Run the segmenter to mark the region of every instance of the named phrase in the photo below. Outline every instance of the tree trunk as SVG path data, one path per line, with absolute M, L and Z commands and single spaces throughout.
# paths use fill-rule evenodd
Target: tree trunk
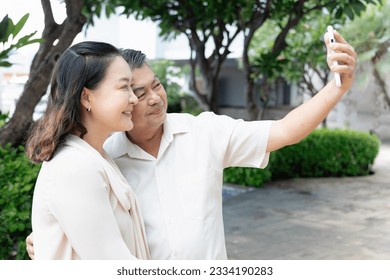
M 386 83 L 386 79 L 384 79 L 380 73 L 377 68 L 377 64 L 383 57 L 385 55 L 389 52 L 390 44 L 390 40 L 386 40 L 380 44 L 374 56 L 371 60 L 371 62 L 373 66 L 373 74 L 376 84 L 379 86 L 381 94 L 383 95 L 383 98 L 388 107 L 390 107 L 390 96 L 388 92 Z
M 267 1 L 262 14 L 258 15 L 251 20 L 246 27 L 246 33 L 244 37 L 243 62 L 247 85 L 247 109 L 248 115 L 251 120 L 262 118 L 266 106 L 260 106 L 256 102 L 254 88 L 255 82 L 253 76 L 254 72 L 248 58 L 248 54 L 250 43 L 256 30 L 263 25 L 266 20 L 268 20 L 270 6 L 272 1 Z M 271 53 L 276 54 L 281 53 L 287 46 L 286 39 L 288 32 L 298 24 L 304 15 L 304 0 L 298 0 L 292 11 L 286 24 L 276 38 L 272 48 Z M 263 91 L 264 98 L 268 99 L 268 92 Z M 321 9 L 321 6 L 317 6 L 311 10 Z M 269 83 L 266 76 L 263 83 Z M 268 88 L 268 85 L 264 84 L 264 88 Z
M 376 83 L 379 87 L 380 95 L 382 95 L 387 107 L 390 107 L 390 97 L 387 90 L 386 80 L 382 77 L 375 64 L 373 66 L 373 73 L 374 79 Z
M 219 112 L 219 104 L 218 91 L 217 93 L 218 88 L 217 81 L 219 74 L 216 74 L 216 78 L 215 76 L 212 80 L 212 84 L 210 88 L 210 110 L 215 113 L 218 114 Z
M 253 120 L 257 119 L 260 110 L 259 109 L 259 108 L 254 101 L 253 95 L 254 93 L 254 84 L 253 80 L 248 77 L 248 73 L 246 73 L 247 77 L 246 82 L 247 80 L 247 93 L 246 91 L 247 97 L 247 105 L 246 103 L 249 120 Z
M 0 147 L 10 142 L 12 146 L 23 144 L 32 121 L 34 110 L 39 101 L 45 94 L 51 78 L 51 73 L 58 58 L 72 43 L 77 34 L 80 33 L 86 21 L 85 17 L 81 13 L 84 0 L 66 0 L 67 17 L 61 25 L 57 24 L 54 19 L 51 7 L 50 0 L 41 0 L 42 7 L 44 12 L 45 27 L 42 36 L 43 41 L 40 45 L 39 49 L 34 58 L 30 68 L 29 78 L 18 101 L 13 115 L 9 121 L 0 130 Z
M 210 109 L 209 103 L 207 97 L 199 88 L 198 83 L 197 85 L 196 70 L 196 54 L 195 50 L 192 49 L 191 41 L 190 39 L 191 53 L 190 59 L 191 73 L 191 77 L 189 81 L 189 87 L 195 94 L 195 96 L 202 111 L 209 111 Z

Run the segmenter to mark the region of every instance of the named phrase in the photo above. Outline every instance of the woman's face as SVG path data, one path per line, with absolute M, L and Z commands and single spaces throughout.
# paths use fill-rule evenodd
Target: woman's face
M 132 116 L 133 106 L 139 102 L 131 87 L 132 77 L 131 71 L 125 60 L 121 57 L 117 55 L 112 61 L 106 71 L 106 75 L 97 88 L 89 91 L 90 111 L 85 113 L 91 118 L 92 122 L 97 130 L 101 132 L 127 131 L 133 128 Z

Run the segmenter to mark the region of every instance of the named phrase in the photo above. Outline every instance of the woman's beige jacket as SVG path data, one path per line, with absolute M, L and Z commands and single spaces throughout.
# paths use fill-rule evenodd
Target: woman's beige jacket
M 35 186 L 32 211 L 32 221 L 35 255 L 35 259 L 150 259 L 143 220 L 136 196 L 114 162 L 107 156 L 102 156 L 86 142 L 77 136 L 72 135 L 67 138 L 65 145 L 61 146 L 52 160 L 43 163 Z

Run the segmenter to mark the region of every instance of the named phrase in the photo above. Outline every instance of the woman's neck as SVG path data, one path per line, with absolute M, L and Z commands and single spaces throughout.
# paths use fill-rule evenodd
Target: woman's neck
M 81 138 L 86 142 L 93 148 L 99 152 L 102 156 L 104 156 L 104 152 L 103 145 L 107 138 L 108 138 L 109 134 L 95 133 L 93 133 L 93 131 L 88 130 L 88 133 L 87 133 L 81 137 L 81 133 L 79 132 L 72 133 L 75 135 Z

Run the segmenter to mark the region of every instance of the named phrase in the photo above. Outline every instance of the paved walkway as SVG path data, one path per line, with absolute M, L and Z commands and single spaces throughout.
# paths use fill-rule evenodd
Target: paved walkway
M 383 259 L 390 260 L 390 144 L 383 144 L 373 167 L 375 175 L 360 177 L 307 179 L 294 179 L 267 183 L 264 189 L 258 189 L 238 195 L 224 202 L 224 214 L 226 241 L 229 259 L 285 259 L 289 260 L 326 259 L 346 260 L 363 259 Z

